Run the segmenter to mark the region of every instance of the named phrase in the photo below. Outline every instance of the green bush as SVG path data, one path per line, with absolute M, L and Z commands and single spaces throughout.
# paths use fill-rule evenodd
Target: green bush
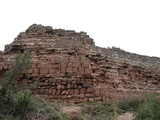
M 145 98 L 145 99 L 144 103 L 140 106 L 136 112 L 135 117 L 136 115 L 136 120 L 159 120 L 160 118 L 160 102 L 156 96 L 157 95 L 152 94 L 151 95 L 147 95 Z
M 13 119 L 11 118 L 18 119 L 24 117 L 24 116 L 28 110 L 29 111 L 32 105 L 31 100 L 31 96 L 30 94 L 21 92 L 21 90 L 26 89 L 22 87 L 22 84 L 15 86 L 11 84 L 28 68 L 30 64 L 29 59 L 30 61 L 30 55 L 28 51 L 26 51 L 22 54 L 17 55 L 15 62 L 12 63 L 12 65 L 11 69 L 5 72 L 3 76 L 1 85 L 0 90 L 0 107 L 1 105 L 0 114 L 0 119 Z
M 120 110 L 124 112 L 129 111 L 136 111 L 139 107 L 144 101 L 143 102 L 143 98 L 133 97 L 135 98 L 125 99 L 123 100 L 118 103 L 118 106 Z
M 14 113 L 15 111 L 14 115 L 16 116 L 21 115 L 21 116 L 25 116 L 26 113 L 33 110 L 34 108 L 34 103 L 31 93 L 19 93 L 21 94 L 16 94 L 14 101 L 13 107 L 14 109 Z

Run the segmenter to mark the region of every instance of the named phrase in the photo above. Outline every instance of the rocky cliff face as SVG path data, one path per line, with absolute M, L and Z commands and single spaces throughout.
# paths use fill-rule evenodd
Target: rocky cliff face
M 54 30 L 49 26 L 44 27 L 44 26 L 34 24 L 25 31 L 19 34 L 11 44 L 5 46 L 4 52 L 0 52 L 0 79 L 5 70 L 10 69 L 12 61 L 14 61 L 18 51 L 22 52 L 26 49 L 30 51 L 31 55 L 31 66 L 26 72 L 19 80 L 22 78 L 28 79 L 26 84 L 32 84 L 36 81 L 38 81 L 37 87 L 32 90 L 34 94 L 40 96 L 48 98 L 52 101 L 59 100 L 73 102 L 77 103 L 85 101 L 107 101 L 123 99 L 123 98 L 136 96 L 141 95 L 145 93 L 155 93 L 160 95 L 160 72 L 159 70 L 160 60 L 159 58 L 143 56 L 138 55 L 129 53 L 118 49 L 112 49 L 102 48 L 95 46 L 94 41 L 84 32 L 77 33 L 74 31 L 67 31 L 62 29 L 58 29 Z

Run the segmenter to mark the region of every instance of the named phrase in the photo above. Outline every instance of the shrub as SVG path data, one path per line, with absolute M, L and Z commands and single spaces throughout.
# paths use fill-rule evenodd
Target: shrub
M 32 105 L 31 99 L 31 95 L 27 93 L 20 92 L 21 89 L 25 89 L 23 87 L 22 88 L 20 83 L 17 87 L 11 84 L 29 67 L 30 63 L 29 64 L 30 56 L 30 55 L 28 51 L 26 51 L 22 54 L 17 55 L 15 62 L 12 63 L 12 65 L 11 69 L 5 72 L 3 76 L 1 85 L 0 90 L 0 107 L 1 105 L 0 114 L 0 119 L 12 119 L 12 117 L 15 119 L 21 119 L 25 115 L 27 111 L 29 111 Z
M 151 95 L 147 95 L 145 98 L 144 103 L 140 106 L 136 112 L 135 117 L 136 115 L 136 120 L 159 120 L 160 118 L 160 102 L 156 96 L 157 95 L 152 94 Z
M 133 97 L 135 98 L 125 99 L 123 100 L 118 103 L 118 105 L 119 109 L 123 112 L 130 111 L 136 111 L 140 105 L 144 102 L 143 99 L 144 98 Z

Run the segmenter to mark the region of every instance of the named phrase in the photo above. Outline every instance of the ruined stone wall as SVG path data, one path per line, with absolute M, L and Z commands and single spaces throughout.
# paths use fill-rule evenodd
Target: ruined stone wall
M 27 84 L 32 84 L 37 81 L 38 81 L 37 87 L 32 90 L 35 95 L 43 97 L 48 98 L 52 101 L 59 100 L 73 102 L 77 103 L 85 101 L 106 101 L 124 99 L 122 98 L 135 96 L 150 92 L 158 94 L 160 93 L 160 72 L 153 67 L 152 69 L 148 67 L 143 64 L 131 64 L 123 60 L 119 57 L 115 56 L 115 51 L 110 49 L 102 48 L 95 46 L 93 39 L 89 38 L 87 34 L 83 32 L 77 33 L 74 31 L 67 31 L 60 29 L 54 30 L 50 27 L 46 27 L 39 25 L 34 24 L 28 28 L 25 32 L 19 34 L 17 38 L 10 45 L 6 45 L 5 50 L 0 57 L 0 75 L 4 70 L 10 69 L 12 61 L 14 60 L 18 51 L 22 52 L 26 49 L 30 50 L 31 56 L 31 67 L 27 70 L 25 74 L 17 80 L 27 79 Z

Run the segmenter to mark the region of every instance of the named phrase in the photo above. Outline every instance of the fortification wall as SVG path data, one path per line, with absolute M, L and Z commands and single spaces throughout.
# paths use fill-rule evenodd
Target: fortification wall
M 10 45 L 6 45 L 5 50 L 0 57 L 0 71 L 4 71 L 10 69 L 12 61 L 14 61 L 18 51 L 22 52 L 27 49 L 30 50 L 31 56 L 31 66 L 15 83 L 22 79 L 27 79 L 27 84 L 32 84 L 36 81 L 38 81 L 37 87 L 34 89 L 32 89 L 33 94 L 43 97 L 48 98 L 52 101 L 59 100 L 73 102 L 77 103 L 85 101 L 107 101 L 123 99 L 123 98 L 141 95 L 145 93 L 152 93 L 160 94 L 160 73 L 156 66 L 151 67 L 147 67 L 147 62 L 142 64 L 134 64 L 133 65 L 134 61 L 139 61 L 139 59 L 134 60 L 131 62 L 127 62 L 132 59 L 127 57 L 128 61 L 120 58 L 126 57 L 125 55 L 118 52 L 117 51 L 115 55 L 115 50 L 103 48 L 98 47 L 94 45 L 94 41 L 87 34 L 83 32 L 77 33 L 74 31 L 67 31 L 60 29 L 54 30 L 50 27 L 46 27 L 39 25 L 34 24 L 28 28 L 25 32 L 19 34 L 17 38 Z M 118 57 L 122 54 L 124 57 Z M 159 59 L 157 58 L 157 63 L 159 63 Z M 147 57 L 147 60 L 152 58 Z

